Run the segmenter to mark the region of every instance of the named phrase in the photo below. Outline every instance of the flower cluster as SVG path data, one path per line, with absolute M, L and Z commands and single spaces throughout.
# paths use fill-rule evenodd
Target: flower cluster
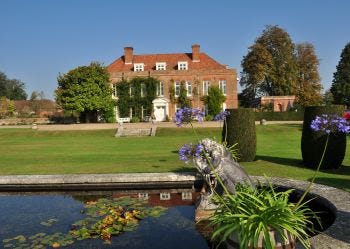
M 192 144 L 186 144 L 182 146 L 179 150 L 179 154 L 180 160 L 187 162 L 193 157 L 197 157 L 200 156 L 203 150 L 203 145 L 199 143 L 199 144 L 194 145 Z
M 316 116 L 316 117 L 311 123 L 311 129 L 317 132 L 323 132 L 327 134 L 340 132 L 343 133 L 350 133 L 350 125 L 345 118 L 343 118 L 337 115 L 330 115 L 324 114 L 320 116 Z
M 189 123 L 195 120 L 202 122 L 204 117 L 204 112 L 203 112 L 199 109 L 193 108 L 195 109 L 185 107 L 185 108 L 180 109 L 176 112 L 175 117 L 175 122 L 177 126 L 181 126 L 183 124 Z
M 350 111 L 348 111 L 344 113 L 343 118 L 345 118 L 345 119 L 350 121 Z
M 214 117 L 214 120 L 217 121 L 223 121 L 227 118 L 226 117 L 230 115 L 231 114 L 227 111 L 223 111 L 221 112 Z

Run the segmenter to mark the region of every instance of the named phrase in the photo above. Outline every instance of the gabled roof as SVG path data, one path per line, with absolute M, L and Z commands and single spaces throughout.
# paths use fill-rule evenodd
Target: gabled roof
M 156 62 L 166 62 L 166 70 L 177 70 L 178 62 L 183 61 L 188 61 L 188 70 L 195 69 L 226 69 L 226 66 L 219 63 L 206 54 L 204 53 L 200 53 L 200 62 L 192 62 L 192 53 L 177 53 L 173 54 L 159 54 L 137 55 L 133 55 L 133 64 L 124 64 L 124 56 L 122 56 L 116 60 L 107 67 L 108 72 L 124 72 L 133 71 L 134 63 L 144 63 L 144 71 L 152 70 L 156 70 Z

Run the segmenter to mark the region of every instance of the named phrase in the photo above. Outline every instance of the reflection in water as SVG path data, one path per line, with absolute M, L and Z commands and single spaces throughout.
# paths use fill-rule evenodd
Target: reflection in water
M 105 244 L 100 238 L 77 241 L 74 244 L 63 248 L 125 248 L 132 249 L 141 248 L 145 249 L 149 248 L 155 249 L 159 248 L 180 249 L 194 248 L 199 249 L 209 248 L 204 238 L 195 230 L 194 215 L 194 208 L 193 204 L 196 197 L 196 193 L 192 193 L 188 190 L 182 190 L 178 191 L 174 190 L 150 190 L 146 191 L 125 191 L 109 192 L 108 195 L 113 197 L 130 196 L 147 200 L 150 205 L 160 205 L 169 207 L 163 216 L 156 218 L 146 218 L 140 221 L 138 228 L 134 231 L 124 233 L 117 237 L 113 237 L 111 245 Z M 86 217 L 81 211 L 84 207 L 83 203 L 89 200 L 95 200 L 102 197 L 107 197 L 105 192 L 92 193 L 87 191 L 83 193 L 65 194 L 49 194 L 41 195 L 37 193 L 33 194 L 0 196 L 0 222 L 1 226 L 0 233 L 0 243 L 5 239 L 20 235 L 27 237 L 43 232 L 47 234 L 51 234 L 59 232 L 66 233 L 71 229 L 71 224 Z M 51 220 L 56 220 L 49 226 L 42 225 Z

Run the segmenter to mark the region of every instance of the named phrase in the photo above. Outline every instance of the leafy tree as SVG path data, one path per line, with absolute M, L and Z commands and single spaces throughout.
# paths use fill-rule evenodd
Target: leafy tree
M 254 98 L 258 95 L 262 95 L 279 96 L 295 94 L 297 78 L 297 63 L 295 53 L 295 46 L 287 32 L 277 26 L 267 26 L 260 37 L 256 39 L 255 44 L 250 47 L 247 55 L 243 58 L 242 65 L 243 71 L 241 75 L 241 80 L 240 84 L 247 89 L 245 95 Z
M 269 75 L 270 71 L 272 67 L 272 57 L 271 55 L 265 46 L 259 43 L 256 43 L 249 48 L 249 52 L 243 59 L 241 64 L 243 69 L 241 76 L 240 85 L 243 87 L 245 87 L 242 93 L 242 102 L 243 106 L 251 106 L 255 99 L 255 98 L 261 94 L 267 94 L 261 91 L 262 85 L 263 85 L 267 75 Z
M 319 64 L 319 59 L 318 59 L 313 45 L 309 43 L 301 43 L 296 46 L 296 54 L 298 69 L 296 97 L 297 95 L 297 103 L 302 106 L 306 106 L 319 105 L 322 101 L 321 88 L 322 90 L 318 68 Z
M 7 118 L 5 117 L 13 116 L 15 111 L 14 101 L 12 101 L 5 97 L 0 97 L 0 118 Z
M 25 91 L 25 84 L 19 80 L 15 79 L 8 79 L 6 75 L 2 72 L 0 72 L 0 97 L 5 97 L 11 100 L 24 100 L 28 97 Z
M 39 91 L 33 91 L 30 97 L 30 100 L 42 100 L 46 97 L 45 96 L 43 91 L 37 92 Z
M 210 86 L 208 90 L 208 95 L 206 96 L 204 96 L 204 102 L 208 107 L 208 115 L 214 116 L 221 112 L 222 108 L 222 104 L 226 99 L 222 92 L 218 86 Z
M 185 82 L 181 82 L 180 85 L 180 91 L 179 95 L 177 99 L 177 102 L 179 106 L 179 108 L 191 107 L 191 102 L 189 98 L 187 96 L 187 91 L 186 87 Z
M 335 104 L 341 104 L 345 105 L 350 106 L 350 41 L 344 48 L 341 54 L 339 63 L 338 64 L 336 68 L 336 72 L 334 74 L 332 85 L 330 90 L 333 95 Z
M 332 92 L 329 90 L 327 90 L 324 95 L 323 98 L 323 103 L 325 106 L 329 106 L 332 105 L 333 101 L 334 103 L 334 98 Z
M 87 66 L 81 66 L 71 70 L 65 74 L 60 74 L 57 79 L 58 83 L 58 87 L 55 93 L 57 103 L 64 109 L 70 111 L 79 111 L 81 120 L 87 122 L 97 122 L 97 116 L 99 111 L 105 119 L 110 119 L 106 115 L 111 114 L 115 104 L 112 98 L 112 91 L 108 84 L 109 80 L 109 75 L 105 68 L 98 63 L 94 62 Z

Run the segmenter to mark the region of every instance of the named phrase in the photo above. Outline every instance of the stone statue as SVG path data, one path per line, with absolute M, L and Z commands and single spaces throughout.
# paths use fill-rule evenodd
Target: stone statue
M 206 183 L 205 188 L 205 192 L 201 196 L 200 200 L 197 204 L 197 209 L 213 209 L 216 207 L 214 203 L 212 203 L 211 198 L 213 194 L 213 190 L 220 194 L 223 190 L 220 184 L 217 179 L 216 175 L 217 174 L 229 192 L 234 193 L 235 191 L 235 186 L 239 183 L 244 183 L 249 185 L 254 186 L 253 182 L 243 168 L 234 160 L 230 151 L 224 146 L 210 139 L 204 139 L 199 142 L 203 145 L 204 152 L 207 153 L 207 158 L 203 156 L 194 158 L 194 163 L 197 169 L 202 175 L 204 178 Z M 211 165 L 209 164 L 207 159 L 211 160 Z M 212 172 L 214 167 L 216 174 Z

